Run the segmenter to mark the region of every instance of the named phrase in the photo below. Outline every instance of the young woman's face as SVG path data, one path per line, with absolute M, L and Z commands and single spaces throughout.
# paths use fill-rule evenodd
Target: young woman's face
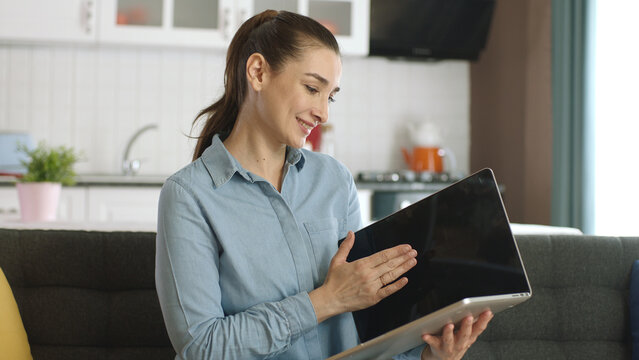
M 258 102 L 260 117 L 264 123 L 263 129 L 274 141 L 294 147 L 300 148 L 305 144 L 306 138 L 314 127 L 327 121 L 329 112 L 329 103 L 333 101 L 336 94 L 339 90 L 339 84 L 341 73 L 341 61 L 338 55 L 332 50 L 321 47 L 312 47 L 305 51 L 300 59 L 288 61 L 278 73 L 270 73 L 269 80 L 260 93 Z

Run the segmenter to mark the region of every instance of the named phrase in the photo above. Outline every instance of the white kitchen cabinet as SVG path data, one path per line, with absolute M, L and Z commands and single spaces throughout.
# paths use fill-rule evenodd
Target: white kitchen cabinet
M 0 0 L 0 41 L 51 41 L 74 42 L 84 42 L 88 43 L 96 41 L 96 18 L 95 14 L 96 0 L 66 0 L 62 1 L 40 0 Z
M 58 221 L 68 221 L 72 222 L 79 221 L 86 221 L 86 203 L 87 199 L 86 195 L 86 191 L 84 187 L 63 187 L 61 193 L 58 208 Z
M 88 206 L 87 221 L 92 222 L 122 222 L 126 223 L 137 222 L 144 222 L 149 223 L 157 221 L 157 211 L 159 198 L 161 187 L 124 186 L 110 187 L 91 186 L 87 188 Z
M 218 48 L 226 48 L 238 25 L 237 21 L 242 17 L 238 14 L 238 8 L 233 0 L 100 0 L 99 14 L 100 20 L 99 43 L 128 44 L 159 45 Z
M 15 186 L 6 186 L 0 187 L 0 221 L 6 221 L 19 219 L 19 202 L 17 192 Z
M 62 186 L 56 222 L 65 223 L 143 223 L 154 224 L 157 220 L 157 208 L 161 186 L 97 186 L 90 185 L 86 186 Z M 15 186 L 0 186 L 0 223 L 5 222 L 15 223 L 20 221 L 20 210 L 18 196 Z
M 242 12 L 249 14 L 246 18 L 267 9 L 284 10 L 295 12 L 311 17 L 326 26 L 335 36 L 340 46 L 342 53 L 346 55 L 367 55 L 369 50 L 369 23 L 370 1 L 366 0 L 242 0 L 239 6 L 247 8 Z
M 308 11 L 307 15 L 323 24 L 333 32 L 340 46 L 342 53 L 346 55 L 367 55 L 369 51 L 369 20 L 370 2 L 366 0 L 308 0 Z
M 62 187 L 58 209 L 57 218 L 58 221 L 85 221 L 86 215 L 86 202 L 85 189 L 82 187 Z M 16 186 L 4 186 L 0 188 L 0 222 L 5 221 L 19 221 L 20 217 L 20 208 Z
M 266 9 L 287 10 L 310 16 L 326 26 L 334 33 L 344 55 L 367 55 L 369 45 L 369 19 L 370 3 L 366 0 L 80 0 L 51 1 L 47 0 L 0 0 L 0 41 L 42 41 L 91 42 L 103 44 L 119 44 L 194 47 L 225 50 L 239 27 L 246 19 Z
M 357 191 L 358 195 L 358 199 L 360 204 L 360 210 L 362 221 L 363 226 L 369 225 L 372 221 L 372 210 L 371 206 L 372 202 L 372 191 L 367 189 L 358 189 Z
M 250 17 L 266 9 L 286 10 L 310 16 L 326 26 L 334 33 L 344 55 L 368 55 L 369 39 L 369 1 L 361 0 L 181 0 L 101 0 L 99 12 L 100 20 L 99 43 L 117 43 L 200 47 L 226 49 L 239 26 Z

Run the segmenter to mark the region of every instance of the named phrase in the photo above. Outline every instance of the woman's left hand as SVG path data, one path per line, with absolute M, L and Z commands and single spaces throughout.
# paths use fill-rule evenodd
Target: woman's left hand
M 421 338 L 429 345 L 422 351 L 421 360 L 437 359 L 446 360 L 460 360 L 464 355 L 470 346 L 475 342 L 477 338 L 486 328 L 493 315 L 491 311 L 486 311 L 479 316 L 476 323 L 471 315 L 462 320 L 458 331 L 454 332 L 454 324 L 445 325 L 441 336 L 425 335 Z

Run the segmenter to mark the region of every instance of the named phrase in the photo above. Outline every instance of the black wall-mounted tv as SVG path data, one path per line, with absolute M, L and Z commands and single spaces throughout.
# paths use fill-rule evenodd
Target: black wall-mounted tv
M 371 0 L 370 23 L 370 56 L 381 56 L 393 58 L 432 59 L 452 59 L 477 60 L 481 51 L 485 46 L 494 10 L 496 0 Z

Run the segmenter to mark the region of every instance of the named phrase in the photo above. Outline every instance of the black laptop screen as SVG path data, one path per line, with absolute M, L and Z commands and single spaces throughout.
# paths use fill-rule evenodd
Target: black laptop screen
M 417 250 L 417 265 L 406 274 L 410 281 L 404 288 L 370 308 L 353 312 L 360 340 L 364 342 L 465 298 L 503 294 L 522 293 L 530 291 L 493 173 L 489 168 L 479 172 L 356 232 L 355 244 L 348 257 L 348 261 L 353 261 L 393 246 L 407 243 Z

